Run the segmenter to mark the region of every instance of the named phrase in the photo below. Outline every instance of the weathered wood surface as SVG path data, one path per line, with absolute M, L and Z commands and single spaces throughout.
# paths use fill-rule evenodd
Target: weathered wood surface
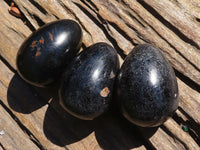
M 70 149 L 74 150 L 89 149 L 121 150 L 136 149 L 140 150 L 151 149 L 181 150 L 184 149 L 198 150 L 200 145 L 200 0 L 179 0 L 175 1 L 167 0 L 136 0 L 120 0 L 116 1 L 112 0 L 74 0 L 70 1 L 66 0 L 31 0 L 27 1 L 15 0 L 13 1 L 19 8 L 23 15 L 23 18 L 17 18 L 8 13 L 8 9 L 11 2 L 10 0 L 1 0 L 0 3 L 0 107 L 0 132 L 4 130 L 4 134 L 0 134 L 0 149 L 15 149 L 19 150 L 30 149 Z M 179 102 L 179 107 L 174 116 L 164 123 L 161 127 L 152 129 L 143 129 L 135 127 L 119 116 L 116 110 L 112 110 L 103 116 L 93 121 L 84 121 L 76 119 L 65 112 L 58 104 L 58 100 L 56 92 L 56 88 L 43 89 L 37 88 L 27 84 L 17 75 L 15 62 L 17 51 L 22 42 L 29 34 L 40 26 L 53 20 L 67 18 L 76 20 L 81 26 L 83 30 L 83 48 L 97 42 L 107 42 L 114 46 L 118 52 L 121 63 L 123 62 L 123 58 L 130 52 L 135 45 L 143 43 L 152 43 L 161 48 L 163 52 L 174 68 L 176 72 L 179 88 L 180 95 Z M 188 133 L 182 130 L 183 124 L 189 128 Z

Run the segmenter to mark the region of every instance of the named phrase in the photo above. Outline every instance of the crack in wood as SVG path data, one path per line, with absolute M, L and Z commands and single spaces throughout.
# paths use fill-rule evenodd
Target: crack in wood
M 145 142 L 143 143 L 146 149 L 149 150 L 156 150 L 156 148 L 148 139 L 142 138 L 140 139 Z
M 185 143 L 179 138 L 170 131 L 164 126 L 163 125 L 159 128 L 163 129 L 163 131 L 164 131 L 175 140 L 176 140 L 182 144 L 184 146 L 185 150 L 189 150 L 189 146 L 188 148 L 187 143 Z
M 58 0 L 56 1 L 70 14 L 75 18 L 84 30 L 88 33 L 91 38 L 92 38 L 92 37 L 91 33 L 87 30 L 85 26 L 80 20 L 77 16 L 72 10 L 67 7 L 66 6 L 62 1 Z
M 4 0 L 10 7 L 12 5 L 10 4 L 14 1 L 12 0 Z
M 196 21 L 200 23 L 200 18 L 196 18 Z
M 170 47 L 176 51 L 174 52 L 176 52 L 183 58 L 192 66 L 198 71 L 200 72 L 200 68 L 199 68 L 194 64 L 187 58 L 179 51 L 170 43 L 163 37 L 162 38 L 162 34 L 161 36 L 157 31 L 152 28 L 167 44 L 169 44 Z M 182 72 L 183 74 L 186 72 Z M 196 82 L 195 79 L 194 82 Z M 197 78 L 197 80 L 198 80 L 198 79 Z
M 22 32 L 19 32 L 13 28 L 12 28 L 8 26 L 7 27 L 7 28 L 14 32 L 24 39 L 26 38 L 26 34 L 25 36 Z
M 177 77 L 188 86 L 194 90 L 200 93 L 200 85 L 195 82 L 188 77 L 183 74 L 179 71 L 177 69 L 173 68 Z
M 10 70 L 14 73 L 16 73 L 16 71 L 5 58 L 1 56 L 1 53 L 0 55 L 0 59 Z
M 140 20 L 135 17 L 132 13 L 127 10 L 124 10 L 124 12 L 134 20 L 140 24 L 142 26 L 140 27 L 146 28 L 145 24 L 144 26 L 143 24 Z M 145 22 L 143 19 L 142 20 L 140 16 L 138 16 L 141 20 Z M 135 13 L 135 11 L 133 9 L 132 11 Z
M 37 16 L 37 15 L 30 13 L 28 9 L 24 7 L 24 8 L 29 15 L 30 16 L 34 19 L 35 19 L 36 23 L 37 21 L 38 26 L 41 26 L 45 24 L 40 18 L 40 17 Z M 24 19 L 26 23 L 26 24 L 29 28 L 31 31 L 35 31 L 36 29 L 35 28 L 31 23 L 25 16 L 25 19 L 23 16 L 22 19 L 24 18 Z
M 176 113 L 174 114 L 173 119 L 180 125 L 187 125 L 188 129 L 189 129 L 188 132 L 190 135 L 199 146 L 200 146 L 200 125 L 191 117 L 182 109 L 184 108 L 179 107 L 178 110 L 189 120 L 184 121 L 182 117 L 181 117 Z
M 115 27 L 115 31 L 116 30 L 126 39 L 131 42 L 131 44 L 135 46 L 139 44 L 137 43 L 135 43 L 130 36 L 125 33 L 116 23 L 108 21 L 108 22 L 114 29 Z
M 39 26 L 42 26 L 46 23 L 44 22 L 40 19 L 41 18 L 36 15 L 32 15 L 33 17 L 36 21 Z
M 34 0 L 28 0 L 37 8 L 38 8 L 39 11 L 46 15 L 47 15 L 47 11 Z
M 94 3 L 90 0 L 86 0 L 92 7 L 91 8 L 93 7 L 94 8 L 93 11 L 95 10 L 97 13 L 99 11 L 98 7 L 94 4 L 96 3 Z M 81 0 L 83 3 L 89 6 L 85 1 L 85 0 Z
M 187 58 L 178 50 L 166 39 L 159 33 L 148 23 L 146 21 L 146 23 L 150 28 L 151 26 L 151 28 L 155 33 L 156 31 L 156 34 L 168 44 L 171 48 L 175 50 L 176 54 L 177 53 L 183 58 L 192 66 L 198 71 L 200 72 L 200 69 Z M 197 81 L 193 79 L 195 83 Z M 186 72 L 182 72 L 183 74 Z
M 140 19 L 144 22 L 146 21 L 138 15 L 137 14 L 135 11 L 136 10 L 131 9 L 131 7 L 126 5 L 127 6 L 123 6 L 123 8 L 121 10 L 128 16 L 133 19 L 135 23 L 137 23 L 140 27 L 145 29 L 147 27 L 138 19 Z M 107 9 L 117 16 L 122 20 L 126 23 L 124 24 L 129 24 L 120 14 L 118 8 L 115 7 L 117 6 L 112 5 L 113 9 L 110 10 L 110 5 L 104 5 Z M 124 1 L 123 3 L 125 3 Z M 135 15 L 137 16 L 134 16 Z
M 95 4 L 90 1 L 80 0 L 82 3 L 94 12 L 97 12 L 98 10 L 98 9 Z M 88 5 L 88 3 L 89 3 L 89 4 Z M 90 7 L 90 5 L 91 5 L 91 6 Z
M 124 60 L 126 56 L 123 51 L 118 45 L 116 41 L 108 32 L 103 24 L 107 23 L 106 22 L 103 18 L 99 17 L 101 16 L 97 14 L 97 15 L 99 19 L 98 21 L 88 10 L 87 10 L 79 4 L 78 3 L 74 3 L 91 19 L 99 28 L 101 28 L 103 32 L 107 38 L 112 44 L 117 51 L 120 56 L 121 56 Z
M 3 144 L 0 143 L 0 148 L 2 148 L 2 150 L 6 150 L 3 145 Z
M 28 135 L 30 139 L 36 146 L 42 150 L 46 150 L 45 149 L 39 141 L 30 131 L 30 130 L 25 127 L 21 122 L 12 112 L 0 99 L 0 105 L 2 105 L 2 106 L 7 112 L 16 122 L 18 125 L 22 130 L 23 132 L 24 130 L 24 133 Z
M 157 150 L 157 148 L 149 141 L 151 140 L 146 140 L 147 144 L 148 142 L 148 146 L 146 145 L 144 146 L 148 149 L 147 150 L 151 149 L 149 150 Z
M 174 32 L 177 36 L 185 42 L 189 44 L 190 44 L 198 49 L 200 49 L 200 48 L 196 42 L 189 38 L 185 35 L 177 28 L 174 26 L 169 22 L 162 16 L 152 7 L 145 2 L 140 0 L 137 0 L 138 4 L 139 3 L 150 13 L 169 29 Z
M 4 86 L 6 88 L 8 87 L 3 83 L 4 82 L 0 80 L 0 85 Z
M 125 22 L 127 23 L 125 23 L 127 26 L 128 27 L 135 32 L 138 37 L 139 38 L 143 41 L 147 43 L 151 43 L 152 42 L 148 39 L 143 37 L 140 32 L 136 29 L 129 23 Z
M 60 18 L 54 14 L 52 14 L 58 21 Z
M 34 32 L 36 29 L 33 24 L 31 23 L 31 21 L 29 21 L 29 19 L 27 17 L 25 17 L 25 15 L 22 13 L 22 15 L 23 17 L 21 18 L 23 22 L 25 22 L 26 27 L 27 26 L 31 31 Z M 26 7 L 23 8 L 25 9 L 29 16 L 31 16 L 32 18 L 34 17 L 29 11 Z M 36 20 L 37 21 L 37 20 Z M 38 23 L 38 22 L 37 23 Z

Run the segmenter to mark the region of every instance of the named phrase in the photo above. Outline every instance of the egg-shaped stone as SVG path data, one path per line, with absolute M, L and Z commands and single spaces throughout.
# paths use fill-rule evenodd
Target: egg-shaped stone
M 108 44 L 104 43 L 97 43 L 82 51 L 72 62 L 66 69 L 66 71 L 63 76 L 61 82 L 61 86 L 59 90 L 60 103 L 67 112 L 78 118 L 86 120 L 91 120 L 97 117 L 103 113 L 107 110 L 111 101 L 112 93 L 115 79 L 117 72 L 119 68 L 119 62 L 116 50 Z
M 126 118 L 131 122 L 136 125 L 144 127 L 153 127 L 161 125 L 169 117 L 174 113 L 178 106 L 178 89 L 176 77 L 173 69 L 168 61 L 164 56 L 160 50 L 156 47 L 149 44 L 143 44 L 135 47 L 130 53 L 125 60 L 119 72 L 117 79 L 117 84 L 116 91 L 120 109 L 125 118 Z
M 24 80 L 33 85 L 41 87 L 45 87 L 59 79 L 64 67 L 75 57 L 81 45 L 82 41 L 82 31 L 78 23 L 72 20 L 64 19 L 66 20 L 60 20 L 49 23 L 43 26 L 37 30 L 32 33 L 23 43 L 20 48 L 17 55 L 17 61 L 16 59 L 17 69 L 19 74 Z

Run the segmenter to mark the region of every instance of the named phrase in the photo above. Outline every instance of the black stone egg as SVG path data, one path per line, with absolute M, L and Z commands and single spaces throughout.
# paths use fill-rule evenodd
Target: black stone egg
M 45 25 L 40 28 L 32 33 L 23 43 L 20 48 L 17 55 L 17 69 L 19 74 L 24 80 L 33 85 L 41 87 L 45 87 L 54 82 L 59 78 L 63 69 L 76 55 L 81 45 L 82 41 L 82 31 L 79 25 L 74 20 L 61 20 L 52 22 Z
M 168 61 L 164 56 L 159 49 L 149 44 L 144 44 L 135 47 L 132 52 L 128 55 L 123 64 L 119 72 L 117 79 L 117 84 L 116 91 L 120 109 L 124 116 L 131 122 L 136 125 L 144 127 L 153 127 L 161 125 L 169 117 L 174 113 L 178 106 L 178 89 L 176 77 L 174 72 Z
M 112 93 L 115 79 L 117 72 L 119 68 L 119 62 L 116 50 L 109 45 L 105 43 L 98 43 L 91 46 L 79 54 L 66 69 L 61 82 L 62 82 L 59 92 L 60 102 L 64 109 L 75 117 L 86 120 L 91 120 L 97 117 L 103 113 L 107 110 L 111 101 Z

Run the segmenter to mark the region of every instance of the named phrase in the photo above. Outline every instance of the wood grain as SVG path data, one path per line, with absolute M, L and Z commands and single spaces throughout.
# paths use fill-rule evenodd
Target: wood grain
M 112 115 L 108 118 L 102 119 L 110 124 L 110 128 L 103 131 L 102 128 L 94 130 L 102 120 L 98 120 L 93 122 L 89 121 L 83 121 L 75 118 L 64 112 L 64 110 L 59 106 L 55 97 L 52 101 L 56 104 L 51 104 L 50 107 L 48 103 L 44 103 L 45 101 L 48 102 L 51 97 L 50 95 L 46 96 L 43 91 L 41 97 L 36 89 L 35 89 L 26 83 L 17 75 L 12 72 L 0 61 L 0 71 L 1 73 L 0 78 L 1 82 L 0 91 L 0 98 L 5 105 L 6 105 L 25 127 L 34 137 L 38 141 L 42 148 L 47 149 L 67 149 L 65 148 L 74 149 L 100 149 L 100 147 L 97 143 L 97 140 L 94 135 L 96 131 L 98 136 L 101 133 L 103 135 L 107 134 L 104 132 L 110 132 L 115 135 L 111 141 L 112 142 L 116 140 L 116 143 L 122 147 L 122 145 L 134 147 L 137 146 L 137 149 L 145 149 L 141 141 L 136 140 L 134 136 L 130 135 L 126 135 L 121 128 L 120 124 L 114 123 L 118 120 L 112 118 Z M 111 131 L 113 127 L 119 133 Z M 6 78 L 5 74 L 9 74 L 10 79 Z M 121 140 L 120 136 L 124 136 L 124 140 Z M 103 143 L 103 146 L 107 147 L 107 145 Z M 99 130 L 102 130 L 100 133 L 99 134 Z
M 4 124 L 7 128 L 6 132 L 10 135 L 0 137 L 0 149 L 70 149 L 74 150 L 87 149 L 91 150 L 106 149 L 119 149 L 123 150 L 134 149 L 161 149 L 172 150 L 177 149 L 181 150 L 188 149 L 195 150 L 200 149 L 200 129 L 200 64 L 200 4 L 198 0 L 179 0 L 175 1 L 165 0 L 155 1 L 139 0 L 135 1 L 125 0 L 114 1 L 110 0 L 74 0 L 70 1 L 60 0 L 34 0 L 26 1 L 14 0 L 15 4 L 20 10 L 22 14 L 23 18 L 17 18 L 8 13 L 9 1 L 0 1 L 0 20 L 1 24 L 0 29 L 0 80 L 0 109 L 1 113 L 0 120 L 3 120 Z M 56 88 L 42 89 L 31 86 L 24 82 L 16 73 L 16 67 L 15 63 L 16 59 L 17 51 L 24 40 L 33 31 L 42 25 L 51 21 L 65 18 L 72 19 L 78 22 L 81 26 L 83 30 L 83 48 L 97 42 L 106 42 L 112 45 L 118 52 L 121 65 L 126 55 L 138 44 L 145 43 L 151 43 L 159 47 L 170 62 L 176 71 L 179 88 L 179 108 L 173 118 L 171 118 L 160 127 L 155 129 L 141 129 L 132 125 L 119 116 L 118 112 L 114 110 L 93 121 L 83 121 L 72 117 L 63 110 L 58 103 L 58 99 Z M 187 125 L 189 132 L 184 132 L 181 127 Z M 19 145 L 24 141 L 28 142 L 24 146 Z M 21 135 L 19 140 L 16 135 Z
M 15 120 L 11 117 L 10 116 L 2 106 L 1 104 L 0 107 L 0 115 L 5 117 L 1 117 L 0 122 L 0 130 L 2 133 L 0 136 L 0 142 L 3 148 L 6 149 L 26 149 L 35 150 L 39 150 L 39 148 L 29 139 L 28 135 L 25 134 L 20 128 L 17 124 Z

